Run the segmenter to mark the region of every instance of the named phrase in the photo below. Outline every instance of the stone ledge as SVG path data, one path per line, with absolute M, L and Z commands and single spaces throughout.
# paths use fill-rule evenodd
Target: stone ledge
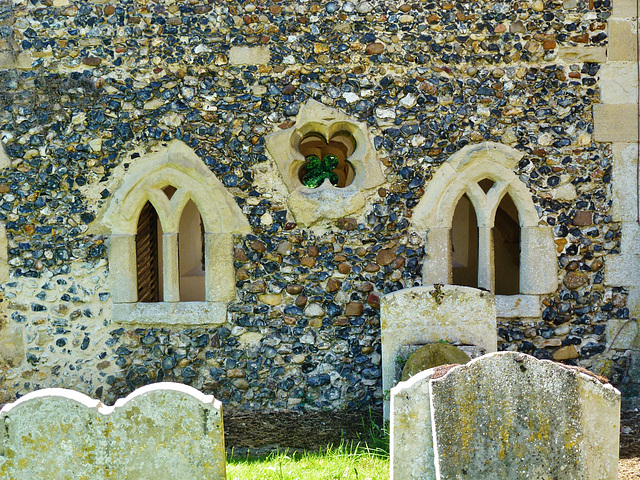
M 537 318 L 541 317 L 541 307 L 539 295 L 495 295 L 496 315 L 499 318 Z
M 636 142 L 638 138 L 638 106 L 634 104 L 619 105 L 597 104 L 593 106 L 594 130 L 594 140 L 598 142 L 626 142 L 624 143 Z
M 112 318 L 114 322 L 124 324 L 164 326 L 179 326 L 223 324 L 226 320 L 227 310 L 227 304 L 220 302 L 158 302 L 156 303 L 114 303 L 112 309 Z

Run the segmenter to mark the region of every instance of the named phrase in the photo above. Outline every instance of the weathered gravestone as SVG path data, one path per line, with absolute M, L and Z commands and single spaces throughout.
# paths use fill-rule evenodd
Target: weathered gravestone
M 47 389 L 31 393 L 12 404 L 6 405 L 0 412 L 0 477 L 4 480 L 174 480 L 224 480 L 226 476 L 225 456 L 221 404 L 211 396 L 185 385 L 170 383 L 158 383 L 138 389 L 127 397 L 118 401 L 114 407 L 108 407 L 80 393 L 63 389 Z
M 494 296 L 489 292 L 469 287 L 449 285 L 431 285 L 400 290 L 381 297 L 381 317 L 382 369 L 383 391 L 388 392 L 400 379 L 396 371 L 397 359 L 403 347 L 409 345 L 422 345 L 438 342 L 442 340 L 478 346 L 489 352 L 497 351 L 497 334 Z M 385 402 L 385 417 L 388 417 L 388 402 Z
M 391 480 L 491 479 L 608 480 L 617 478 L 620 416 L 620 393 L 610 385 L 602 383 L 591 374 L 556 363 L 513 352 L 487 354 L 462 366 L 440 367 L 421 372 L 391 390 Z

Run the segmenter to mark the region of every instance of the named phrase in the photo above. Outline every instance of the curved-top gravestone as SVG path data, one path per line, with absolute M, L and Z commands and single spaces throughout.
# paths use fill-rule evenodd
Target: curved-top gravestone
M 11 404 L 6 405 L 0 412 L 0 478 L 4 480 L 172 480 L 225 480 L 226 472 L 221 403 L 212 396 L 203 394 L 192 387 L 174 383 L 159 383 L 139 388 L 111 408 L 80 393 L 64 389 L 46 389 L 31 393 Z
M 426 370 L 395 386 L 391 392 L 391 480 L 489 479 L 512 480 L 528 479 L 613 480 L 617 478 L 619 437 L 620 393 L 609 384 L 605 384 L 588 372 L 514 352 L 502 352 L 483 356 L 464 365 Z

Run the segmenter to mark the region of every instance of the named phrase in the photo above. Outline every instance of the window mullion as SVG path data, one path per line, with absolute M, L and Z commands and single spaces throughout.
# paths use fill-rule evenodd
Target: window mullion
M 178 234 L 164 232 L 162 237 L 163 247 L 163 280 L 164 302 L 180 302 L 179 285 Z
M 494 248 L 493 237 L 493 228 L 488 226 L 478 227 L 479 240 L 478 247 L 478 286 L 485 289 L 493 292 L 495 288 Z

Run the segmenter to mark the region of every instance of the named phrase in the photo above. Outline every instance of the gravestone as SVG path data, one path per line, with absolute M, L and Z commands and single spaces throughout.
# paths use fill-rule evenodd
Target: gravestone
M 516 480 L 520 479 L 607 480 L 617 478 L 620 417 L 620 393 L 609 384 L 604 384 L 588 372 L 514 352 L 502 352 L 483 356 L 464 365 L 440 367 L 421 372 L 391 390 L 391 480 L 492 479 Z
M 63 389 L 46 389 L 29 394 L 12 404 L 6 405 L 0 412 L 0 478 L 22 480 L 106 480 L 166 480 L 178 478 L 182 480 L 225 480 L 226 472 L 221 403 L 213 397 L 186 385 L 170 383 L 158 383 L 138 389 L 111 408 L 80 393 Z
M 422 345 L 444 341 L 478 346 L 488 352 L 497 351 L 497 333 L 494 297 L 492 293 L 475 288 L 451 285 L 430 285 L 399 290 L 383 296 L 380 301 L 381 313 L 382 371 L 383 391 L 387 392 L 401 379 L 396 371 L 397 360 L 403 348 L 409 345 Z M 385 401 L 385 417 L 388 418 L 388 401 Z

